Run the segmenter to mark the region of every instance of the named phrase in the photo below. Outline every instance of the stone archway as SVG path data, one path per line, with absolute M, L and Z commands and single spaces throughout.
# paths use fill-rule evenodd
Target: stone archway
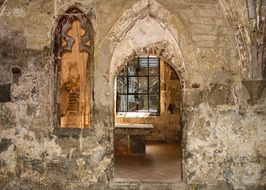
M 156 107 L 159 108 L 159 113 L 153 116 L 154 112 L 149 113 L 133 112 L 124 112 L 122 113 L 118 111 L 115 115 L 115 120 L 116 124 L 114 136 L 115 142 L 115 160 L 114 164 L 115 168 L 115 180 L 137 180 L 152 181 L 157 180 L 161 182 L 176 182 L 181 180 L 181 172 L 182 174 L 181 163 L 182 158 L 181 150 L 182 136 L 181 138 L 182 124 L 181 89 L 182 83 L 179 77 L 180 76 L 172 66 L 173 65 L 165 52 L 167 45 L 164 43 L 157 43 L 144 48 L 139 49 L 127 58 L 125 58 L 125 64 L 122 64 L 118 71 L 126 71 L 133 59 L 134 60 L 140 60 L 148 56 L 153 58 L 158 56 L 159 60 L 159 92 L 160 96 L 159 101 Z M 122 126 L 128 126 L 128 124 L 136 126 L 153 125 L 153 130 L 149 134 L 141 129 L 137 131 Z M 142 107 L 145 103 L 137 100 L 135 105 Z M 120 103 L 122 98 L 119 90 L 116 99 Z M 125 77 L 118 73 L 117 75 L 119 79 L 116 84 L 124 80 L 120 80 Z M 145 157 L 133 158 L 137 155 L 142 155 L 145 154 Z M 153 169 L 154 172 L 147 176 L 145 174 Z M 121 110 L 121 103 L 116 104 L 119 109 L 117 110 Z M 146 83 L 139 83 L 141 88 Z M 127 82 L 131 76 L 125 78 Z M 143 142 L 144 138 L 144 135 L 147 143 Z M 116 85 L 117 89 L 121 89 L 120 84 L 118 88 Z M 143 67 L 139 70 L 143 71 Z M 140 74 L 140 78 L 144 77 Z M 168 162 L 162 161 L 164 160 L 168 160 Z M 155 164 L 150 164 L 151 161 Z M 150 99 L 148 95 L 148 102 Z M 165 47 L 161 49 L 160 47 Z
M 116 70 L 114 71 L 113 71 L 115 76 L 119 70 L 120 67 L 133 58 L 137 56 L 146 55 L 155 55 L 162 59 L 170 65 L 174 70 L 180 79 L 181 81 L 181 85 L 182 87 L 185 85 L 181 74 L 184 70 L 182 60 L 177 60 L 174 58 L 175 50 L 174 48 L 169 42 L 165 41 L 161 41 L 156 43 L 148 45 L 148 46 L 136 49 L 133 50 L 133 53 L 123 59 L 121 63 L 115 65 Z M 174 63 L 175 61 L 179 62 L 175 64 Z
M 106 39 L 103 41 L 102 45 L 106 50 L 110 50 L 112 59 L 109 67 L 109 87 L 110 91 L 108 93 L 112 98 L 112 102 L 110 110 L 114 111 L 114 91 L 113 93 L 115 76 L 118 69 L 124 63 L 133 55 L 139 55 L 147 48 L 151 49 L 154 51 L 166 60 L 179 76 L 182 81 L 183 90 L 186 86 L 187 77 L 185 66 L 185 61 L 180 46 L 182 44 L 182 50 L 189 52 L 189 51 L 193 51 L 193 42 L 186 36 L 189 32 L 178 18 L 174 17 L 165 9 L 160 4 L 153 0 L 149 1 L 144 0 L 138 2 L 126 12 L 123 15 L 109 32 Z M 172 26 L 172 19 L 179 23 L 178 27 L 181 31 L 177 31 L 176 26 Z M 185 181 L 185 167 L 182 167 L 182 173 L 183 178 Z M 139 39 L 145 39 L 145 41 L 139 41 Z M 102 61 L 107 63 L 107 59 Z M 182 140 L 186 136 L 183 134 Z M 153 32 L 157 29 L 157 33 Z M 113 127 L 114 125 L 114 117 L 113 119 Z M 181 146 L 185 148 L 185 145 Z

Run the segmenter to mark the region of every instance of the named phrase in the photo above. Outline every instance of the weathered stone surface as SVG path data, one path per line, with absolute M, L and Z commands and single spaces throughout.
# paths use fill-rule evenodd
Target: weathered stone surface
M 106 1 L 98 0 L 36 0 L 32 1 L 10 0 L 0 1 L 0 86 L 10 83 L 10 88 L 8 102 L 0 102 L 0 189 L 94 189 L 98 190 L 105 189 L 229 189 L 257 190 L 265 189 L 266 126 L 266 89 L 262 93 L 261 98 L 250 104 L 248 93 L 241 83 L 243 78 L 251 78 L 251 37 L 253 30 L 249 29 L 252 21 L 247 18 L 246 2 L 242 0 L 166 0 L 110 0 Z M 146 47 L 153 48 L 176 70 L 181 81 L 182 95 L 180 114 L 182 123 L 182 138 L 183 156 L 182 165 L 183 183 L 148 183 L 142 182 L 113 184 L 113 158 L 114 148 L 113 144 L 114 116 L 114 81 L 118 66 L 122 65 L 131 55 L 139 55 Z M 71 6 L 79 8 L 90 17 L 94 29 L 95 43 L 93 84 L 92 129 L 85 131 L 56 132 L 57 122 L 57 99 L 55 90 L 56 80 L 53 51 L 54 31 L 61 14 Z M 161 133 L 165 128 L 157 133 L 162 140 L 165 133 Z M 12 72 L 12 68 L 20 68 L 21 72 Z
M 0 85 L 0 102 L 10 102 L 11 100 L 11 84 L 2 84 L 4 85 Z
M 134 135 L 130 136 L 130 150 L 131 154 L 144 155 L 145 155 L 146 151 L 145 145 L 146 141 L 145 143 L 145 137 L 143 136 Z
M 10 109 L 6 104 L 4 105 L 0 105 L 0 125 L 1 129 L 4 128 L 8 128 L 15 127 L 16 125 L 15 116 L 16 118 L 15 113 L 15 109 Z
M 174 190 L 178 189 L 187 190 L 188 188 L 186 184 L 184 183 L 164 183 L 156 182 L 152 183 L 138 182 L 133 182 L 129 183 L 125 182 L 111 182 L 109 186 L 109 188 L 113 190 L 117 189 L 122 190 L 147 190 L 151 189 L 158 190 Z
M 228 104 L 228 105 L 233 103 L 233 99 L 231 93 L 231 87 L 230 85 L 212 84 L 210 86 L 210 91 L 208 97 L 209 105 L 212 106 L 216 106 L 221 105 Z
M 192 187 L 193 190 L 219 190 L 217 189 L 222 190 L 232 190 L 234 189 L 232 185 L 227 183 L 228 182 L 218 182 L 217 184 L 213 185 L 202 184 L 198 184 Z
M 11 139 L 2 138 L 0 141 L 0 153 L 6 151 L 11 144 L 12 144 Z
M 264 190 L 266 187 L 266 185 L 249 185 L 245 187 L 245 190 Z

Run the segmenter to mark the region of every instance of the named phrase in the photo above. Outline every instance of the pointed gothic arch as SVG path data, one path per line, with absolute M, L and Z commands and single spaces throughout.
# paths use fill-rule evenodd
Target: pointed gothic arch
M 155 0 L 143 0 L 137 2 L 130 8 L 122 14 L 122 15 L 113 26 L 108 33 L 105 39 L 102 44 L 102 47 L 106 46 L 110 46 L 111 56 L 112 56 L 111 63 L 106 63 L 110 69 L 109 74 L 110 87 L 112 88 L 115 74 L 113 69 L 117 67 L 117 63 L 122 64 L 125 57 L 132 54 L 137 49 L 162 41 L 168 41 L 162 38 L 158 41 L 147 44 L 144 46 L 131 48 L 130 52 L 126 56 L 122 57 L 122 55 L 118 60 L 115 56 L 116 50 L 119 49 L 118 46 L 128 33 L 130 31 L 140 22 L 145 19 L 150 19 L 152 20 L 166 30 L 169 35 L 172 39 L 168 43 L 174 48 L 172 56 L 173 56 L 172 60 L 173 66 L 176 70 L 176 72 L 180 74 L 184 80 L 184 88 L 189 77 L 186 71 L 186 66 L 193 58 L 185 55 L 192 51 L 196 51 L 195 47 L 195 42 L 192 41 L 190 37 L 190 32 L 186 26 L 182 23 L 181 19 L 173 15 L 159 3 Z M 108 44 L 112 44 L 111 46 Z M 104 60 L 100 62 L 104 62 Z
M 90 127 L 93 110 L 92 105 L 93 95 L 92 91 L 93 87 L 93 65 L 94 43 L 94 31 L 89 17 L 79 9 L 75 7 L 71 7 L 63 14 L 62 14 L 58 20 L 57 25 L 53 33 L 53 51 L 54 57 L 55 79 L 55 106 L 56 124 L 57 128 L 77 128 L 82 129 Z
M 123 61 L 116 66 L 117 69 L 114 71 L 115 75 L 114 73 L 115 77 L 118 73 L 121 67 L 122 67 L 129 61 L 136 57 L 144 55 L 148 55 L 157 56 L 161 59 L 165 61 L 175 72 L 180 80 L 181 83 L 180 84 L 183 89 L 184 83 L 184 79 L 182 78 L 183 76 L 179 73 L 182 72 L 183 67 L 180 67 L 181 62 L 180 64 L 174 64 L 174 48 L 169 42 L 165 41 L 161 41 L 159 42 L 155 43 L 147 46 L 136 49 L 132 54 L 126 57 L 124 57 Z
M 104 51 L 110 50 L 107 55 L 111 57 L 111 60 L 103 59 L 100 60 L 101 63 L 109 68 L 109 81 L 111 96 L 114 97 L 115 77 L 119 67 L 125 63 L 129 55 L 136 55 L 139 50 L 149 47 L 158 48 L 158 52 L 166 51 L 165 55 L 162 55 L 178 75 L 180 79 L 183 89 L 185 89 L 189 77 L 186 70 L 186 66 L 193 58 L 184 56 L 184 51 L 187 56 L 192 51 L 196 51 L 194 42 L 189 37 L 190 33 L 179 18 L 173 15 L 155 0 L 143 0 L 136 3 L 123 14 L 113 26 L 102 43 L 101 49 Z M 146 43 L 141 45 L 123 48 L 119 47 L 122 43 L 132 45 L 129 43 L 125 43 L 125 39 L 128 34 L 146 18 L 148 22 L 152 21 L 155 26 L 165 31 L 168 37 L 164 39 L 164 36 L 159 36 L 156 41 L 151 40 Z M 182 179 L 186 181 L 186 169 L 182 159 L 181 170 Z M 186 142 L 185 137 L 187 136 L 181 131 L 181 138 L 183 142 Z M 115 112 L 114 108 L 115 106 L 115 101 L 112 101 L 111 105 L 113 109 L 112 111 Z M 126 53 L 118 52 L 122 49 L 127 49 Z M 165 44 L 167 47 L 159 47 L 158 44 Z M 186 145 L 182 143 L 183 150 Z M 113 125 L 115 120 L 113 117 Z

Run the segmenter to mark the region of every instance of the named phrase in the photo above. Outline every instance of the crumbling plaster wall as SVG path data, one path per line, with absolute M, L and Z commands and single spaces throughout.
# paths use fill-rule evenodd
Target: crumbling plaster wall
M 92 21 L 95 21 L 93 10 L 87 7 L 94 7 L 91 2 L 85 1 L 76 3 L 73 1 L 49 1 L 45 0 L 31 1 L 19 1 L 7 0 L 1 7 L 0 25 L 1 36 L 0 45 L 1 79 L 0 84 L 6 84 L 11 83 L 11 102 L 3 103 L 0 104 L 0 136 L 1 140 L 0 157 L 0 168 L 1 172 L 0 179 L 0 189 L 80 189 L 84 187 L 92 189 L 104 189 L 108 180 L 106 178 L 111 173 L 112 155 L 112 138 L 110 126 L 108 123 L 108 111 L 103 109 L 104 111 L 95 110 L 95 119 L 99 113 L 107 119 L 95 120 L 89 134 L 84 139 L 82 135 L 74 138 L 59 138 L 54 134 L 54 130 L 56 118 L 54 111 L 55 82 L 54 63 L 52 52 L 53 30 L 56 26 L 58 18 L 70 5 L 80 7 L 83 11 L 88 12 L 92 15 Z M 11 66 L 16 66 L 21 68 L 21 75 L 18 86 L 12 82 Z
M 233 30 L 234 30 L 238 53 L 239 57 L 238 62 L 241 68 L 241 73 L 244 79 L 245 78 L 250 78 L 251 76 L 251 45 L 249 24 L 248 15 L 246 7 L 246 1 L 244 0 L 233 1 L 231 0 L 220 0 L 220 4 L 222 9 L 223 9 L 226 14 L 225 14 Z
M 257 189 L 265 187 L 265 147 L 266 96 L 265 89 L 261 99 L 251 104 L 246 90 L 241 83 L 242 77 L 239 57 L 246 53 L 245 49 L 239 54 L 234 37 L 234 31 L 230 26 L 218 1 L 198 0 L 179 0 L 157 1 L 151 0 L 137 1 L 110 0 L 106 1 L 44 0 L 27 1 L 19 0 L 6 0 L 0 8 L 0 84 L 6 84 L 11 83 L 11 102 L 5 103 L 0 103 L 0 136 L 1 140 L 0 153 L 0 189 L 24 189 L 28 188 L 37 189 L 107 189 L 106 185 L 112 175 L 114 107 L 113 89 L 115 68 L 111 61 L 116 47 L 119 42 L 131 29 L 137 21 L 144 20 L 137 15 L 148 15 L 168 29 L 177 43 L 170 45 L 176 48 L 170 59 L 171 66 L 178 72 L 183 83 L 183 90 L 182 94 L 183 102 L 183 168 L 184 180 L 189 184 L 191 189 Z M 94 105 L 94 112 L 91 130 L 86 136 L 81 133 L 79 137 L 59 138 L 53 133 L 55 117 L 53 100 L 54 92 L 54 70 L 51 42 L 53 38 L 52 31 L 56 24 L 57 18 L 68 7 L 75 5 L 90 15 L 95 30 Z M 12 66 L 20 66 L 22 73 L 18 85 L 13 83 L 10 71 Z M 244 0 L 236 1 L 243 7 Z

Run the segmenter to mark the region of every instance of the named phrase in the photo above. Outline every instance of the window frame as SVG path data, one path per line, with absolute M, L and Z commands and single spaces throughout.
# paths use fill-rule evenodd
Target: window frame
M 147 55 L 141 55 L 143 56 L 138 56 L 126 62 L 123 66 L 118 73 L 116 77 L 116 113 L 119 115 L 127 115 L 132 113 L 132 115 L 140 115 L 159 116 L 160 114 L 160 110 L 161 104 L 160 106 L 161 92 L 161 75 L 161 71 L 160 60 L 161 60 L 159 56 Z M 131 111 L 129 107 L 129 102 L 128 100 L 129 96 L 147 96 L 147 101 L 148 107 L 147 105 L 147 110 L 141 110 L 137 109 L 136 111 Z M 142 58 L 147 60 L 147 66 L 148 70 L 146 75 L 141 75 L 137 72 L 134 74 L 129 74 L 128 71 L 128 65 L 136 60 L 137 60 L 138 67 L 140 68 L 140 61 Z M 138 89 L 137 92 L 129 92 L 129 78 L 133 78 L 133 77 L 137 78 Z M 126 103 L 127 103 L 126 107 L 126 111 L 123 111 L 119 110 L 118 101 L 118 97 L 122 95 L 125 95 L 127 98 Z M 150 111 L 150 97 L 152 96 L 157 96 L 158 98 L 158 107 L 157 111 L 154 112 Z M 150 90 L 150 78 L 153 77 L 157 77 L 158 89 L 159 90 L 155 93 L 151 93 Z M 126 92 L 122 93 L 118 91 L 118 80 L 119 76 L 121 78 L 126 78 Z M 147 80 L 147 91 L 145 92 L 139 92 L 139 81 L 141 77 L 145 77 Z M 157 73 L 155 74 L 151 74 L 150 71 L 151 66 L 150 68 L 151 63 L 150 60 L 157 60 Z M 121 75 L 121 70 L 124 70 L 123 69 L 127 71 L 122 74 Z

